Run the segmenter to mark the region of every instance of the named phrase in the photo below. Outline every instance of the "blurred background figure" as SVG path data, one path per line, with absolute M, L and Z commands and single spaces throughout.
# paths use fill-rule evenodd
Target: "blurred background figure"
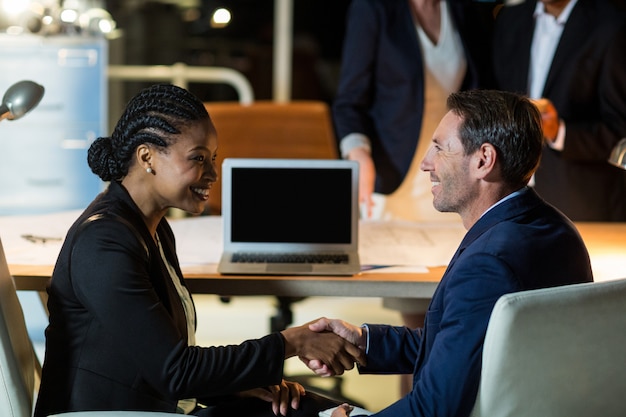
M 497 15 L 493 43 L 494 71 L 498 88 L 525 93 L 537 100 L 543 117 L 546 141 L 540 166 L 535 175 L 535 187 L 539 194 L 575 221 L 626 221 L 626 173 L 607 162 L 611 150 L 626 133 L 626 19 L 623 6 L 608 0 L 528 0 L 503 6 Z
M 456 90 L 490 86 L 488 49 L 483 47 L 489 38 L 492 19 L 491 5 L 466 1 L 413 0 L 405 1 L 358 0 L 353 2 L 348 12 L 339 84 L 333 104 L 333 117 L 343 157 L 359 161 L 361 169 L 360 199 L 368 209 L 369 216 L 418 220 L 451 220 L 433 209 L 428 175 L 419 172 L 419 161 L 430 143 L 432 132 L 445 112 L 445 100 L 450 93 Z
M 434 130 L 446 111 L 446 97 L 457 90 L 489 86 L 491 82 L 489 48 L 484 47 L 489 41 L 493 19 L 492 4 L 458 0 L 354 0 L 348 10 L 339 83 L 332 109 L 336 132 L 343 158 L 359 161 L 360 167 L 359 193 L 365 218 L 398 219 L 417 221 L 459 221 L 453 213 L 440 213 L 433 208 L 429 174 L 419 171 L 419 163 L 430 144 Z M 384 306 L 401 311 L 405 325 L 414 328 L 422 325 L 427 305 L 411 299 L 384 299 Z M 401 395 L 410 392 L 412 376 L 408 374 L 402 383 Z

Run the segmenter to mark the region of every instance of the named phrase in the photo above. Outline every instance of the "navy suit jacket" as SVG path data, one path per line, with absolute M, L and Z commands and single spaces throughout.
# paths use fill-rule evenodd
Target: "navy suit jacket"
M 504 294 L 525 290 L 592 281 L 589 257 L 585 246 L 573 224 L 557 210 L 547 204 L 530 188 L 521 194 L 503 202 L 486 213 L 467 233 L 452 259 L 435 293 L 428 309 L 424 329 L 413 330 L 403 327 L 369 325 L 369 348 L 367 356 L 367 366 L 359 369 L 365 373 L 414 373 L 414 385 L 411 393 L 374 416 L 384 417 L 451 416 L 460 417 L 469 415 L 476 398 L 480 376 L 482 348 L 489 317 L 497 299 Z
M 412 161 L 420 134 L 424 104 L 424 79 L 423 64 L 415 26 L 407 0 L 353 0 L 348 11 L 347 25 L 342 54 L 342 65 L 337 93 L 332 108 L 336 136 L 339 140 L 351 133 L 362 133 L 371 140 L 372 154 L 376 169 L 375 191 L 386 194 L 393 192 L 402 182 Z M 462 89 L 490 86 L 492 80 L 490 69 L 489 42 L 492 24 L 491 6 L 485 3 L 473 2 L 469 0 L 448 0 L 452 18 L 463 42 L 468 66 Z
M 551 100 L 566 125 L 565 147 L 562 153 L 545 146 L 540 167 L 536 173 L 536 190 L 541 196 L 561 210 L 574 221 L 626 221 L 626 172 L 607 163 L 611 150 L 622 137 L 626 137 L 626 14 L 611 4 L 609 0 L 578 0 L 568 19 L 546 80 L 543 95 Z M 535 0 L 527 0 L 518 5 L 502 7 L 496 19 L 493 56 L 496 81 L 500 89 L 527 93 L 530 51 L 534 28 Z
M 278 384 L 283 374 L 284 342 L 278 332 L 259 339 L 246 341 L 237 346 L 211 347 L 188 346 L 186 317 L 183 306 L 157 247 L 132 199 L 120 184 L 112 182 L 107 191 L 98 196 L 69 230 L 53 273 L 48 302 L 50 322 L 46 332 L 46 352 L 35 416 L 42 417 L 61 412 L 91 410 L 138 410 L 175 412 L 178 399 L 196 397 L 212 404 L 226 399 L 228 394 L 256 387 Z M 165 254 L 184 285 L 175 250 L 174 234 L 164 218 L 156 229 Z M 103 219 L 90 222 L 82 227 L 84 220 L 96 214 L 104 215 Z M 264 404 L 267 411 L 271 413 L 270 405 Z

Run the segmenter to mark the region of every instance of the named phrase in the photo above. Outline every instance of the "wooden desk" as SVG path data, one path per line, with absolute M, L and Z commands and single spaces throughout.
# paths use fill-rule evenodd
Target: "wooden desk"
M 434 291 L 445 269 L 444 267 L 430 268 L 428 273 L 368 273 L 351 277 L 303 276 L 233 276 L 221 275 L 215 271 L 215 265 L 208 265 L 204 267 L 182 268 L 190 291 L 199 294 L 234 295 L 267 295 L 301 297 L 314 296 L 393 297 L 430 298 Z M 13 276 L 18 290 L 45 291 L 52 273 L 53 266 L 9 265 L 10 272 Z
M 389 297 L 430 298 L 444 271 L 444 267 L 430 268 L 427 273 L 365 273 L 352 277 L 257 276 L 227 276 L 218 274 L 215 269 L 215 265 L 182 268 L 192 293 L 227 295 L 268 295 L 302 297 L 308 296 Z M 626 277 L 626 223 L 577 223 L 576 225 L 588 247 L 596 281 L 602 281 Z M 26 265 L 8 265 L 19 290 L 45 291 L 53 267 L 49 265 L 42 266 Z

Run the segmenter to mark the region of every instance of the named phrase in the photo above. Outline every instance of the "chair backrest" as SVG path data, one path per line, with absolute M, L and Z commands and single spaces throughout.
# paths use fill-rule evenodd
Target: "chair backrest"
M 35 373 L 35 358 L 30 339 L 28 334 L 22 309 L 19 301 L 14 283 L 9 271 L 1 241 L 0 242 L 0 417 L 29 417 L 32 413 L 32 407 L 34 391 Z
M 509 294 L 498 299 L 491 316 L 484 345 L 482 371 L 479 392 L 472 417 L 551 417 L 626 416 L 626 279 L 613 281 L 581 284 Z
M 265 101 L 257 101 L 246 106 L 236 102 L 207 102 L 205 105 L 216 127 L 218 138 L 218 153 L 217 158 L 218 174 L 221 174 L 222 159 L 230 157 L 261 158 L 287 158 L 332 159 L 339 158 L 328 105 L 320 101 L 295 101 L 284 103 Z M 221 214 L 221 184 L 219 180 L 212 188 L 209 199 L 209 214 Z

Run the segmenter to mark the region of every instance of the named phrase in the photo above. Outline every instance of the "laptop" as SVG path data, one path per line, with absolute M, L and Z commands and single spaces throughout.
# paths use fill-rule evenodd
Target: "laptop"
M 222 167 L 222 207 L 224 250 L 217 270 L 223 274 L 297 275 L 355 275 L 361 270 L 358 252 L 358 162 L 341 160 L 225 158 Z

